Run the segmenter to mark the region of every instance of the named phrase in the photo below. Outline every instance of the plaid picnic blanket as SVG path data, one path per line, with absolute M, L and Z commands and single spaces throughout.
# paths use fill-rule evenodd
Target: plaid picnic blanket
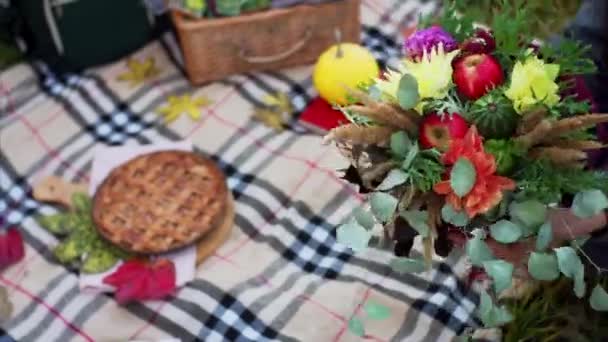
M 180 69 L 175 39 L 170 33 L 130 56 L 138 60 L 153 56 L 162 74 L 134 88 L 116 78 L 125 71 L 125 60 L 77 74 L 59 77 L 39 64 L 20 64 L 0 73 L 0 135 L 2 152 L 0 162 L 2 226 L 18 225 L 26 241 L 26 259 L 0 273 L 0 286 L 6 287 L 15 308 L 11 319 L 1 324 L 0 341 L 160 341 L 171 337 L 184 341 L 397 341 L 450 341 L 467 327 L 478 325 L 473 313 L 479 298 L 456 274 L 465 266 L 458 257 L 436 262 L 434 269 L 420 275 L 396 274 L 387 266 L 391 253 L 373 249 L 357 256 L 336 242 L 334 229 L 362 200 L 355 190 L 337 177 L 335 170 L 346 165 L 333 146 L 322 146 L 320 137 L 303 133 L 298 127 L 278 134 L 250 117 L 253 109 L 265 95 L 285 91 L 298 111 L 314 96 L 310 66 L 281 71 L 239 75 L 200 87 L 190 86 Z M 169 299 L 119 306 L 109 294 L 93 295 L 78 292 L 78 275 L 55 261 L 50 250 L 58 240 L 38 225 L 34 215 L 52 213 L 55 209 L 32 199 L 32 186 L 43 176 L 55 174 L 73 181 L 87 181 L 95 144 L 140 144 L 190 139 L 198 152 L 212 157 L 224 171 L 236 202 L 235 228 L 228 242 L 198 268 L 196 278 Z M 437 10 L 436 2 L 417 0 L 402 1 L 366 0 L 362 4 L 362 39 L 385 66 L 398 57 L 401 30 L 411 24 L 420 13 Z M 166 126 L 155 111 L 172 95 L 206 96 L 212 102 L 195 121 L 185 116 Z M 365 311 L 371 306 L 383 308 L 384 319 L 375 319 Z M 363 327 L 363 338 L 356 334 Z

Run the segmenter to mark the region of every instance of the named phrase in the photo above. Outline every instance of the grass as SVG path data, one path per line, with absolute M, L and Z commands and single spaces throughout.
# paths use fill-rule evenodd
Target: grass
M 594 311 L 589 307 L 588 297 L 583 300 L 575 297 L 572 288 L 572 280 L 562 279 L 554 282 L 542 284 L 521 299 L 505 301 L 515 320 L 503 328 L 504 335 L 503 342 L 525 342 L 576 341 L 585 342 L 604 341 L 608 340 L 608 314 Z M 593 287 L 596 281 L 588 281 L 588 293 Z M 604 276 L 601 282 L 604 286 L 608 285 L 608 277 Z

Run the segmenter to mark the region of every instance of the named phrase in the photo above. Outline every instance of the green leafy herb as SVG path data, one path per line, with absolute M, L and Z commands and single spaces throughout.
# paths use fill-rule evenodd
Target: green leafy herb
M 438 18 L 435 18 L 431 15 L 420 18 L 418 27 L 422 28 L 426 28 L 436 24 L 449 33 L 458 41 L 463 41 L 471 36 L 474 31 L 474 17 L 470 16 L 467 12 L 457 12 L 457 1 L 451 1 L 447 4 L 445 4 Z
M 413 161 L 408 171 L 411 182 L 416 188 L 423 192 L 426 192 L 431 190 L 435 184 L 441 181 L 443 173 L 445 172 L 445 168 L 439 160 L 439 155 L 436 150 L 422 150 Z
M 72 198 L 74 211 L 39 217 L 37 222 L 51 233 L 63 236 L 68 236 L 54 248 L 53 253 L 59 262 L 77 267 L 84 273 L 99 273 L 108 270 L 120 260 L 129 257 L 128 253 L 106 242 L 97 232 L 92 221 L 91 214 L 92 203 L 89 197 L 81 193 L 75 193 Z
M 497 173 L 501 175 L 507 175 L 511 173 L 515 166 L 517 161 L 527 152 L 512 140 L 498 140 L 490 139 L 485 142 L 484 147 L 485 151 L 492 154 L 495 158 L 497 165 Z
M 547 204 L 554 203 L 558 203 L 561 199 L 562 194 L 575 194 L 581 191 L 592 189 L 598 189 L 608 194 L 608 172 L 602 171 L 584 170 L 577 168 L 573 168 L 557 166 L 546 160 L 523 160 L 521 164 L 521 170 L 514 175 L 520 190 L 518 197 L 524 199 L 535 199 Z
M 591 47 L 570 39 L 564 38 L 559 45 L 545 44 L 540 48 L 540 55 L 549 62 L 559 64 L 560 68 L 560 75 L 569 75 L 590 74 L 596 72 L 597 68 L 592 60 L 588 58 Z
M 558 103 L 554 105 L 549 108 L 549 112 L 551 116 L 556 118 L 563 117 L 570 117 L 576 115 L 586 114 L 591 112 L 591 103 L 588 101 L 580 101 L 573 95 L 562 98 Z M 564 85 L 563 88 L 567 88 Z
M 529 12 L 529 8 L 525 5 L 525 1 L 521 0 L 503 0 L 498 9 L 494 12 L 494 16 L 492 24 L 493 33 L 496 43 L 496 54 L 504 70 L 512 70 L 515 61 L 523 59 L 527 53 L 527 44 L 532 42 L 532 33 L 530 30 L 532 19 Z
M 418 189 L 424 192 L 431 190 L 434 185 L 440 181 L 445 169 L 443 165 L 440 161 L 440 152 L 435 149 L 420 150 L 417 143 L 411 141 L 405 132 L 397 132 L 392 135 L 390 141 L 391 151 L 396 163 L 400 164 L 401 170 L 406 173 L 401 175 L 401 179 L 407 174 L 407 184 L 412 184 Z
M 466 118 L 469 111 L 470 106 L 470 102 L 466 101 L 461 101 L 459 96 L 455 87 L 449 89 L 447 96 L 441 99 L 430 99 L 426 100 L 425 104 L 424 109 L 425 114 L 432 113 L 436 113 L 439 115 L 449 115 L 453 113 L 457 113 L 461 115 Z

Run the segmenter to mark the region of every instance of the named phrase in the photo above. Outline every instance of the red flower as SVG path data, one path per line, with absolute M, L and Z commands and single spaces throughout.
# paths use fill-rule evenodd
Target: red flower
M 116 287 L 115 298 L 119 304 L 124 304 L 131 301 L 155 299 L 161 299 L 173 293 L 176 287 L 176 277 L 175 266 L 170 260 L 164 259 L 160 259 L 150 262 L 135 259 L 123 263 L 113 274 L 106 276 L 103 280 L 104 283 Z
M 475 183 L 471 191 L 462 197 L 455 194 L 451 186 L 450 180 L 446 180 L 438 183 L 434 186 L 434 191 L 439 194 L 446 195 L 446 201 L 452 205 L 456 210 L 464 210 L 469 217 L 473 217 L 480 213 L 484 213 L 491 209 L 501 201 L 503 196 L 502 190 L 513 190 L 515 187 L 515 182 L 508 178 L 495 175 L 496 171 L 496 162 L 494 156 L 484 151 L 481 137 L 479 135 L 475 126 L 471 126 L 464 138 L 453 140 L 448 151 L 442 157 L 442 162 L 447 165 L 453 165 L 461 158 L 465 158 L 474 166 L 476 173 Z
M 0 270 L 13 264 L 18 262 L 24 258 L 25 253 L 24 249 L 24 245 L 22 237 L 18 229 L 14 227 L 10 227 L 5 231 L 0 231 Z

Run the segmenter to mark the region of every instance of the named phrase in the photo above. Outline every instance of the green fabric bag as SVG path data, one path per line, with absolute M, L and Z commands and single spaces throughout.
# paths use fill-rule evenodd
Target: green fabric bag
M 30 56 L 41 59 L 58 71 L 75 71 L 92 66 L 107 63 L 120 58 L 141 47 L 154 36 L 154 16 L 140 0 L 21 0 L 12 2 L 17 8 L 26 29 L 22 36 L 27 46 L 27 51 Z

